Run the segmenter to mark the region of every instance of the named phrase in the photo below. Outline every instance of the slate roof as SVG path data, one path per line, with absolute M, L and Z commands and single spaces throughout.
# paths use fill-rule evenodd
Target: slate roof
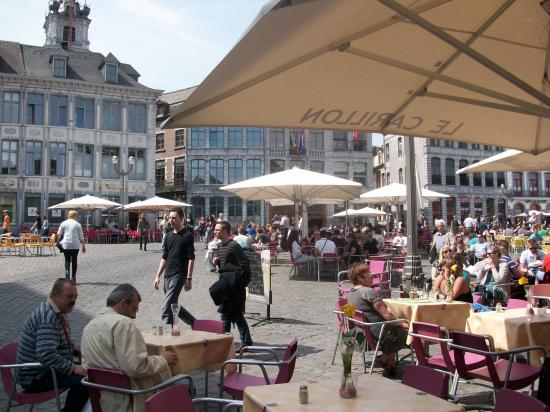
M 176 91 L 170 92 L 165 93 L 158 97 L 157 102 L 163 102 L 171 106 L 177 105 L 178 106 L 185 102 L 189 97 L 196 89 L 199 86 L 195 86 L 184 89 L 181 89 Z
M 88 51 L 65 50 L 60 48 L 44 47 L 20 44 L 16 42 L 0 41 L 0 73 L 5 73 L 22 75 L 47 79 L 54 79 L 50 60 L 53 55 L 67 56 L 67 79 L 102 84 L 106 84 L 100 68 L 106 61 L 110 62 L 118 61 L 110 52 L 107 57 L 99 53 Z M 129 64 L 120 63 L 118 73 L 118 85 L 133 87 L 142 89 L 153 90 L 137 82 L 140 74 Z

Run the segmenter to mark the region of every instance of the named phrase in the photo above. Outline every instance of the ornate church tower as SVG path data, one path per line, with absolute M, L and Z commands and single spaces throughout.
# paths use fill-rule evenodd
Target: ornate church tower
M 46 34 L 46 47 L 60 47 L 70 50 L 89 50 L 88 29 L 91 21 L 88 17 L 90 12 L 89 6 L 85 3 L 84 6 L 80 6 L 79 2 L 74 0 L 50 0 L 49 9 L 44 25 L 44 29 Z

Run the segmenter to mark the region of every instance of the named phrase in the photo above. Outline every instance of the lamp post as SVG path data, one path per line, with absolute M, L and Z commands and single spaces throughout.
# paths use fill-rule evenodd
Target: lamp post
M 506 223 L 507 219 L 507 216 L 510 208 L 509 207 L 509 198 L 512 194 L 512 190 L 505 187 L 504 183 L 502 183 L 499 187 L 500 190 L 505 199 L 506 204 L 505 205 L 505 216 L 504 220 Z M 497 207 L 498 209 L 498 205 L 497 203 Z
M 128 157 L 128 166 L 127 170 L 121 169 L 119 166 L 119 158 L 115 154 L 112 158 L 112 162 L 114 166 L 115 170 L 120 176 L 122 181 L 121 188 L 121 217 L 122 223 L 121 221 L 122 230 L 124 230 L 124 226 L 125 222 L 124 217 L 124 209 L 125 187 L 125 177 L 129 175 L 133 168 L 135 162 L 133 156 Z

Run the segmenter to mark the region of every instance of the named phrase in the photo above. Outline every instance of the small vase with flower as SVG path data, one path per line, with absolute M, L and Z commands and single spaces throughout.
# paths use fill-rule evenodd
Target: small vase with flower
M 365 335 L 363 329 L 357 326 L 353 327 L 349 326 L 349 319 L 352 319 L 356 312 L 355 305 L 348 303 L 341 308 L 341 309 L 345 316 L 344 321 L 345 329 L 341 336 L 340 344 L 339 346 L 343 363 L 343 367 L 339 392 L 340 397 L 345 398 L 354 398 L 357 393 L 356 387 L 357 383 L 357 375 L 352 372 L 352 364 L 353 354 L 356 349 L 359 349 L 365 340 Z

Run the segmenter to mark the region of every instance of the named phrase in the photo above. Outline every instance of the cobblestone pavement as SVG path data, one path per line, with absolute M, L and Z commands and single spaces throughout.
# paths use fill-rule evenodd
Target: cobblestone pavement
M 273 282 L 273 304 L 270 311 L 274 322 L 264 322 L 250 328 L 255 344 L 283 345 L 296 335 L 299 340 L 299 354 L 293 380 L 302 381 L 314 380 L 323 377 L 332 377 L 335 382 L 340 372 L 339 359 L 335 367 L 331 365 L 337 330 L 335 316 L 332 312 L 337 296 L 335 282 L 300 278 L 289 279 L 290 262 L 287 254 L 282 254 L 278 263 L 272 266 Z M 100 308 L 104 307 L 107 295 L 116 285 L 126 282 L 133 284 L 140 292 L 142 299 L 136 321 L 138 327 L 148 330 L 159 321 L 163 293 L 153 289 L 152 284 L 160 258 L 160 244 L 150 244 L 148 252 L 141 252 L 137 244 L 89 245 L 86 255 L 79 254 L 78 287 L 78 300 L 70 319 L 74 340 L 79 342 L 83 328 Z M 41 301 L 45 299 L 55 279 L 63 274 L 63 258 L 58 254 L 54 256 L 32 257 L 0 256 L 0 327 L 2 331 L 0 345 L 18 339 L 22 323 L 30 311 Z M 219 318 L 208 292 L 208 288 L 217 278 L 217 273 L 207 273 L 202 244 L 196 243 L 196 260 L 192 291 L 180 294 L 180 302 L 198 318 Z M 250 301 L 247 305 L 247 313 L 258 312 L 263 319 L 266 313 L 266 306 Z M 217 394 L 217 377 L 211 376 L 210 395 Z M 202 373 L 193 373 L 199 388 L 202 388 Z M 3 390 L 0 394 L 0 408 L 5 407 L 6 395 Z M 355 360 L 355 367 L 361 372 L 362 366 L 358 355 Z M 52 404 L 35 410 L 53 410 Z M 248 319 L 250 326 L 256 322 L 252 319 Z M 232 331 L 237 341 L 238 337 L 237 331 Z

